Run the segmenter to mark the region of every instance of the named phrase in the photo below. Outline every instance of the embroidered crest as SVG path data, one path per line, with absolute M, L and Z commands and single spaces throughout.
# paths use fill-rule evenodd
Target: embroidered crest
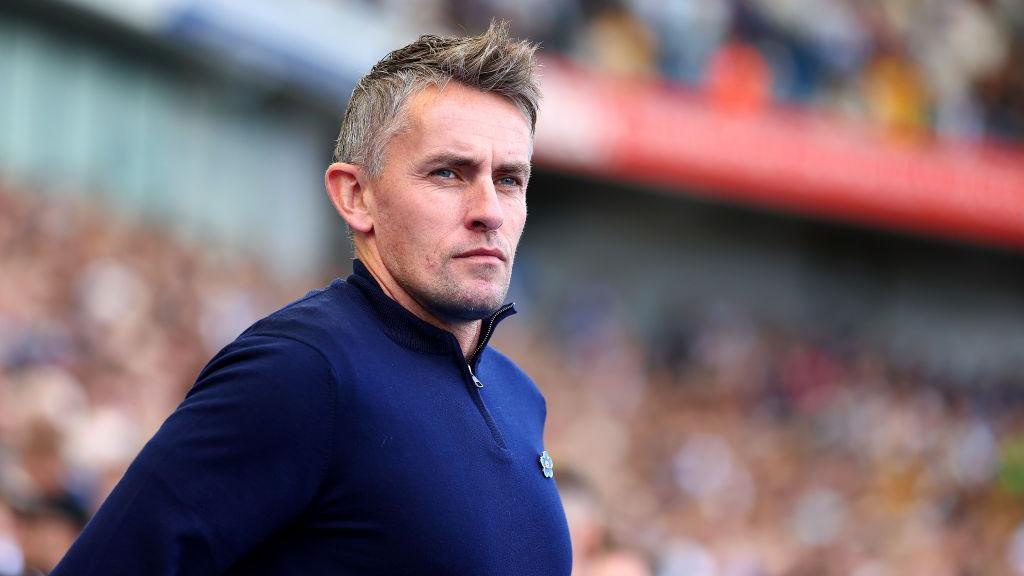
M 546 478 L 553 478 L 554 475 L 553 470 L 553 461 L 549 453 L 546 450 L 541 453 L 539 460 L 543 473 Z

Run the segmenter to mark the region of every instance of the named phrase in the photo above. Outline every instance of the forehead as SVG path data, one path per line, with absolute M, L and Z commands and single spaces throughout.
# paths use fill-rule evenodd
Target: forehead
M 441 88 L 429 86 L 421 90 L 411 98 L 407 109 L 406 128 L 398 137 L 407 144 L 426 152 L 442 149 L 469 152 L 490 152 L 495 155 L 520 157 L 528 161 L 532 151 L 532 136 L 529 122 L 520 109 L 509 99 L 493 93 L 486 93 L 453 81 Z

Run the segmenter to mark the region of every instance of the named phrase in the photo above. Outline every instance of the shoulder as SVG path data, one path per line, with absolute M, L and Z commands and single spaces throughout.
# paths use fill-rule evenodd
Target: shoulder
M 180 409 L 201 411 L 206 405 L 220 405 L 240 421 L 235 423 L 260 433 L 262 420 L 279 424 L 272 427 L 300 433 L 297 428 L 315 429 L 334 425 L 341 387 L 354 381 L 352 363 L 349 357 L 372 321 L 357 299 L 350 294 L 353 288 L 342 280 L 336 280 L 327 286 L 313 291 L 259 320 L 216 354 L 202 370 Z
M 303 297 L 290 303 L 256 322 L 242 333 L 228 348 L 270 340 L 300 356 L 311 351 L 318 353 L 335 371 L 346 371 L 345 365 L 339 364 L 344 352 L 356 344 L 372 325 L 374 321 L 359 298 L 353 295 L 354 287 L 338 278 L 327 286 L 310 292 Z M 302 345 L 309 349 L 302 352 Z
M 331 365 L 320 351 L 303 341 L 285 336 L 246 333 L 222 349 L 201 371 L 194 385 L 179 408 L 179 412 L 216 413 L 240 429 L 270 431 L 269 424 L 288 429 L 292 433 L 301 433 L 303 428 L 330 427 L 334 416 L 337 377 Z
M 269 383 L 285 386 L 292 382 L 302 382 L 333 379 L 333 370 L 323 353 L 315 346 L 299 337 L 292 337 L 286 334 L 268 334 L 257 332 L 246 332 L 218 352 L 201 371 L 196 382 L 197 386 L 215 377 L 219 380 L 238 380 L 254 384 Z
M 241 338 L 250 335 L 282 335 L 304 342 L 316 348 L 319 341 L 341 325 L 351 322 L 357 310 L 353 300 L 347 293 L 352 289 L 345 281 L 338 279 L 324 287 L 311 291 L 303 297 L 288 304 L 256 322 L 241 334 Z

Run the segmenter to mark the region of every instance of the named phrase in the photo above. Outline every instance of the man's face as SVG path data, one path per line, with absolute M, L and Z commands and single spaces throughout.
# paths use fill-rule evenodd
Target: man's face
M 532 143 L 530 125 L 520 110 L 506 98 L 450 82 L 442 91 L 430 86 L 409 100 L 407 128 L 392 138 L 387 147 L 385 169 L 373 183 L 373 229 L 367 240 L 375 244 L 385 268 L 403 290 L 425 309 L 444 321 L 475 320 L 487 316 L 502 304 L 508 289 L 516 248 L 526 220 L 526 194 Z

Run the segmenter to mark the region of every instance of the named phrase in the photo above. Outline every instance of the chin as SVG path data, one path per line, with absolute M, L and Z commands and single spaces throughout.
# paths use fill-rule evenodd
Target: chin
M 465 321 L 477 320 L 485 318 L 497 310 L 504 302 L 508 287 L 508 278 L 506 274 L 494 272 L 482 275 L 442 273 L 421 285 L 422 289 L 418 291 L 423 297 L 420 303 L 427 303 L 434 313 L 440 317 L 452 320 Z
M 498 291 L 487 294 L 480 294 L 470 295 L 465 293 L 447 298 L 441 298 L 434 302 L 437 312 L 448 318 L 465 321 L 470 321 L 483 319 L 494 313 L 504 302 L 505 291 Z

